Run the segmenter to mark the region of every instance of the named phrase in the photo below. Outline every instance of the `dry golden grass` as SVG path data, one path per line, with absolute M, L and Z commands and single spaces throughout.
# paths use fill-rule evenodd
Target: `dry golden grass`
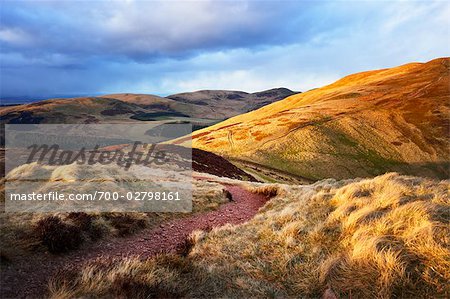
M 71 235 L 75 238 L 79 238 L 86 243 L 94 242 L 101 238 L 119 237 L 132 234 L 141 229 L 154 227 L 165 221 L 190 215 L 185 213 L 105 212 L 71 213 L 66 212 L 26 213 L 0 213 L 0 253 L 7 258 L 13 258 L 21 255 L 45 251 L 43 238 L 52 237 L 53 234 L 59 237 L 53 242 L 70 242 Z M 98 188 L 99 184 L 88 184 L 92 179 L 98 182 L 99 178 L 107 184 L 110 190 L 116 191 L 125 190 L 132 190 L 133 186 L 127 185 L 127 180 L 132 181 L 139 177 L 141 169 L 132 167 L 128 173 L 116 167 L 96 168 L 77 165 L 51 166 L 39 165 L 35 163 L 22 165 L 8 173 L 7 179 L 47 178 L 48 182 L 42 181 L 41 192 L 63 190 L 76 190 L 77 193 L 88 192 L 90 188 Z M 192 199 L 192 213 L 198 213 L 212 210 L 229 201 L 223 191 L 224 187 L 218 183 L 202 181 L 194 181 L 192 186 L 193 190 Z M 4 195 L 5 179 L 1 179 L 0 184 L 0 204 L 4 206 L 5 200 Z M 40 230 L 40 226 L 49 221 L 54 224 L 48 226 L 49 230 L 57 227 L 55 232 Z M 63 233 L 63 229 L 67 229 L 67 239 Z M 162 175 L 154 169 L 154 175 Z M 80 183 L 80 178 L 86 181 Z M 73 236 L 74 232 L 78 236 Z
M 393 68 L 350 75 L 330 85 L 294 95 L 251 112 L 236 116 L 225 121 L 195 132 L 192 136 L 192 146 L 224 156 L 256 163 L 313 180 L 317 180 L 331 177 L 339 179 L 362 177 L 371 177 L 393 171 L 407 174 L 440 178 L 448 178 L 450 174 L 448 159 L 450 146 L 448 117 L 450 113 L 448 104 L 450 100 L 450 58 L 439 58 L 426 63 L 409 64 Z
M 260 184 L 254 183 L 252 184 L 245 184 L 244 187 L 248 190 L 254 193 L 261 194 L 267 197 L 267 198 L 271 198 L 278 195 L 281 195 L 282 192 L 281 185 L 275 184 Z
M 311 185 L 299 186 L 278 185 L 269 187 L 259 184 L 246 183 L 250 189 L 265 194 L 270 190 L 276 190 L 278 195 L 270 200 L 251 221 L 238 226 L 226 226 L 214 229 L 210 232 L 195 232 L 191 239 L 195 245 L 187 256 L 165 255 L 148 260 L 131 259 L 94 263 L 65 277 L 57 277 L 49 284 L 52 298 L 95 297 L 134 297 L 138 298 L 157 297 L 321 297 L 325 292 L 334 294 L 339 297 L 366 298 L 436 298 L 449 296 L 450 290 L 448 284 L 450 273 L 449 181 L 439 182 L 391 173 L 371 179 L 342 181 L 326 180 Z

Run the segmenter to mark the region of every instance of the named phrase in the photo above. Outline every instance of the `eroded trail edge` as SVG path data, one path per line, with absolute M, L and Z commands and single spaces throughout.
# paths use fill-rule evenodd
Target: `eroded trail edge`
M 232 194 L 232 201 L 223 204 L 215 210 L 167 221 L 157 227 L 150 228 L 128 237 L 102 240 L 90 246 L 62 255 L 53 255 L 38 253 L 41 255 L 14 263 L 9 266 L 2 266 L 2 280 L 1 293 L 3 298 L 30 298 L 45 297 L 48 280 L 59 271 L 68 268 L 77 268 L 82 265 L 98 259 L 123 258 L 134 256 L 138 256 L 142 258 L 148 258 L 160 253 L 167 253 L 174 252 L 194 230 L 206 230 L 228 224 L 239 224 L 247 221 L 253 217 L 263 205 L 267 202 L 268 198 L 263 195 L 253 193 L 238 185 L 222 184 Z

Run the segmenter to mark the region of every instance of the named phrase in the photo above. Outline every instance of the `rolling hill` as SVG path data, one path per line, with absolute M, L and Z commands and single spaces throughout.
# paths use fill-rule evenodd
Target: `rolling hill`
M 336 179 L 372 176 L 391 171 L 409 174 L 442 178 L 449 178 L 449 125 L 450 101 L 449 58 L 439 58 L 426 63 L 412 63 L 392 68 L 359 73 L 347 76 L 330 85 L 292 96 L 259 109 L 233 118 L 196 132 L 193 136 L 193 146 L 205 150 L 239 161 L 255 163 L 275 169 L 313 180 L 332 177 Z M 176 143 L 182 143 L 184 139 L 179 139 Z
M 125 94 L 113 94 L 96 97 L 86 97 L 63 99 L 51 99 L 23 105 L 0 107 L 0 123 L 96 123 L 109 122 L 160 121 L 187 121 L 193 123 L 194 129 L 207 126 L 230 117 L 244 113 L 294 94 L 294 92 L 284 88 L 279 88 L 256 93 L 248 93 L 237 91 L 209 90 L 173 95 L 166 98 L 153 95 L 123 93 Z
M 168 98 L 183 103 L 205 107 L 201 114 L 195 114 L 196 111 L 193 112 L 195 117 L 201 117 L 206 114 L 211 118 L 220 119 L 224 119 L 253 110 L 260 108 L 266 105 L 283 99 L 297 93 L 285 88 L 276 88 L 260 92 L 249 93 L 238 91 L 214 90 L 205 90 L 194 92 L 176 94 L 168 96 Z M 236 112 L 243 111 L 240 113 Z

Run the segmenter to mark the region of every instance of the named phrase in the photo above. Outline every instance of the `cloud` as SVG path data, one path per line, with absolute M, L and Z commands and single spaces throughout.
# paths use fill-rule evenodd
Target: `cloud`
M 134 92 L 163 94 L 202 89 L 235 89 L 253 91 L 282 86 L 297 90 L 305 90 L 327 84 L 343 76 L 354 72 L 394 66 L 413 61 L 426 61 L 449 53 L 449 19 L 450 5 L 446 2 L 390 2 L 368 1 L 345 5 L 341 2 L 304 2 L 240 1 L 236 2 L 220 1 L 175 2 L 171 1 L 127 1 L 89 2 L 54 2 L 5 2 L 0 13 L 0 43 L 1 75 L 0 86 L 2 95 L 45 95 L 69 93 L 87 93 Z
M 34 38 L 27 33 L 19 28 L 3 28 L 5 29 L 0 29 L 0 41 L 6 43 L 19 46 L 26 46 L 33 43 L 32 41 L 33 39 Z
M 24 34 L 35 37 L 35 41 L 21 50 L 32 52 L 38 47 L 44 47 L 49 52 L 61 52 L 65 54 L 86 56 L 101 55 L 118 56 L 139 61 L 150 61 L 161 56 L 176 57 L 183 57 L 197 53 L 198 51 L 264 45 L 289 42 L 290 28 L 288 19 L 278 23 L 289 11 L 290 3 L 281 6 L 274 2 L 184 1 L 127 1 L 89 2 L 89 7 L 82 2 L 68 2 L 7 2 L 2 13 L 5 30 L 11 31 L 20 29 Z M 6 41 L 5 46 L 17 51 L 17 44 Z M 296 32 L 298 38 L 302 32 Z M 311 25 L 305 24 L 305 28 Z

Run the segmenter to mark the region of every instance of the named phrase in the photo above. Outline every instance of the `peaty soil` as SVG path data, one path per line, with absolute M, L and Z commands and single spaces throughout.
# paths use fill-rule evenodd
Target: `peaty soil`
M 174 252 L 195 229 L 207 230 L 227 224 L 237 224 L 245 222 L 252 218 L 268 199 L 262 195 L 252 193 L 236 185 L 223 185 L 231 194 L 233 199 L 229 203 L 223 204 L 216 210 L 197 214 L 165 222 L 155 228 L 147 229 L 128 237 L 101 240 L 95 244 L 61 255 L 55 255 L 48 253 L 31 256 L 1 266 L 1 298 L 39 298 L 46 297 L 48 280 L 65 269 L 72 269 L 96 259 L 122 258 L 137 256 L 144 258 L 149 258 L 159 253 L 165 253 Z

